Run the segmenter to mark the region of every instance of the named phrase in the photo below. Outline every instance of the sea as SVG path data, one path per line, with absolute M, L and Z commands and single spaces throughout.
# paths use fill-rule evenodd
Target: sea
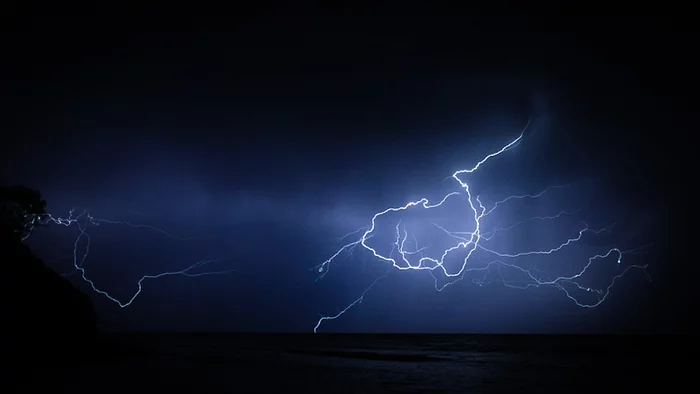
M 656 388 L 665 392 L 685 391 L 694 386 L 697 342 L 694 337 L 595 335 L 530 335 L 332 334 L 201 334 L 121 333 L 102 335 L 97 343 L 86 349 L 65 352 L 58 357 L 46 358 L 39 352 L 24 354 L 14 364 L 15 371 L 5 380 L 3 392 L 38 393 L 186 393 L 442 393 L 632 393 Z

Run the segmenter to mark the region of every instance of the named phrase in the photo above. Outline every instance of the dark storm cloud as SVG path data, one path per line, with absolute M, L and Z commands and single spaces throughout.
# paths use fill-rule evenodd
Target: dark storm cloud
M 179 269 L 207 255 L 230 257 L 230 261 L 217 265 L 216 269 L 235 267 L 237 271 L 223 278 L 199 279 L 186 283 L 178 279 L 148 282 L 137 311 L 157 303 L 154 293 L 173 290 L 179 303 L 194 305 L 190 294 L 204 282 L 213 284 L 197 298 L 214 306 L 254 294 L 259 311 L 257 319 L 238 327 L 265 327 L 263 316 L 274 316 L 276 298 L 280 294 L 300 298 L 298 304 L 285 306 L 289 314 L 296 310 L 299 317 L 294 329 L 310 327 L 316 313 L 336 310 L 361 292 L 380 265 L 360 251 L 344 260 L 314 289 L 308 288 L 316 277 L 310 269 L 327 258 L 342 244 L 335 238 L 369 224 L 374 212 L 426 196 L 434 201 L 458 187 L 454 181 L 440 182 L 455 170 L 469 166 L 520 131 L 518 115 L 508 122 L 504 117 L 488 116 L 474 123 L 465 136 L 452 138 L 452 145 L 397 143 L 398 151 L 382 141 L 373 152 L 359 149 L 345 153 L 343 162 L 332 161 L 333 154 L 295 147 L 306 161 L 284 154 L 282 132 L 275 143 L 251 142 L 240 148 L 234 143 L 213 145 L 195 131 L 177 137 L 160 130 L 152 135 L 133 133 L 99 133 L 73 137 L 61 150 L 47 149 L 42 152 L 43 158 L 62 162 L 49 172 L 26 172 L 24 176 L 43 187 L 51 207 L 65 211 L 76 204 L 90 209 L 96 217 L 156 225 L 180 236 L 205 236 L 213 239 L 190 247 L 164 243 L 155 233 L 137 232 L 125 227 L 98 230 L 89 262 L 88 272 L 101 286 L 123 297 L 129 296 L 132 283 L 145 273 Z M 490 204 L 509 194 L 533 194 L 555 183 L 549 179 L 566 177 L 566 168 L 551 169 L 545 161 L 553 148 L 535 144 L 553 131 L 534 120 L 531 140 L 524 141 L 513 153 L 491 163 L 472 179 L 475 188 Z M 599 213 L 607 199 L 599 186 L 573 188 L 507 211 L 494 218 L 504 225 L 524 219 L 532 212 L 549 215 L 564 209 L 583 207 L 605 227 L 610 216 Z M 432 289 L 430 275 L 395 275 L 384 284 L 389 290 L 378 289 L 367 296 L 374 306 L 370 311 L 354 311 L 340 327 L 362 327 L 361 322 L 390 307 L 396 320 L 414 312 L 399 300 Z M 510 236 L 493 245 L 511 253 L 525 250 L 532 245 L 557 245 L 563 234 L 576 233 L 576 225 L 559 229 L 542 227 L 536 234 Z M 107 276 L 107 265 L 116 264 L 108 249 L 127 246 L 133 251 L 122 257 L 122 274 Z M 491 287 L 480 289 L 481 293 L 458 296 L 497 299 L 504 290 Z M 240 305 L 219 327 L 230 327 L 247 308 Z M 568 272 L 586 258 L 583 254 L 572 252 Z M 471 304 L 463 306 L 463 314 L 481 313 Z M 548 295 L 546 303 L 539 301 L 535 309 L 555 301 L 556 292 Z M 104 315 L 115 307 L 101 300 Z M 448 222 L 459 230 L 462 223 L 454 217 Z M 429 137 L 433 131 L 426 129 L 414 139 Z M 200 327 L 197 322 L 180 323 L 179 327 Z M 193 142 L 189 146 L 179 143 L 184 137 Z M 383 230 L 385 245 L 392 234 Z M 493 111 L 508 114 L 507 107 Z M 605 212 L 614 215 L 614 206 Z M 483 330 L 493 326 L 483 323 Z
M 522 144 L 472 177 L 474 191 L 491 203 L 509 194 L 535 194 L 548 186 L 575 183 L 572 188 L 522 207 L 515 206 L 497 218 L 505 224 L 527 217 L 525 210 L 546 214 L 581 207 L 580 218 L 599 228 L 617 222 L 608 238 L 585 240 L 588 249 L 611 243 L 635 244 L 664 237 L 664 207 L 670 199 L 664 181 L 679 176 L 651 160 L 674 143 L 670 136 L 658 134 L 670 117 L 657 114 L 669 110 L 660 98 L 663 85 L 644 88 L 637 67 L 646 63 L 633 44 L 635 33 L 601 34 L 608 45 L 594 45 L 592 33 L 573 34 L 560 26 L 561 34 L 523 33 L 532 23 L 511 19 L 473 25 L 460 18 L 425 24 L 405 19 L 406 34 L 384 23 L 359 24 L 357 20 L 306 23 L 308 18 L 253 19 L 237 27 L 236 34 L 113 34 L 100 37 L 98 45 L 87 45 L 88 35 L 17 39 L 9 46 L 15 55 L 6 75 L 18 75 L 7 83 L 7 128 L 16 131 L 2 148 L 3 179 L 41 188 L 53 213 L 67 212 L 73 206 L 87 207 L 98 217 L 157 225 L 183 236 L 215 236 L 217 241 L 176 248 L 152 235 L 122 227 L 97 229 L 89 271 L 106 287 L 127 293 L 140 274 L 171 268 L 208 254 L 233 256 L 237 273 L 226 277 L 182 278 L 149 283 L 143 298 L 129 310 L 117 310 L 98 296 L 94 297 L 108 326 L 136 328 L 310 330 L 319 312 L 334 313 L 357 297 L 383 265 L 358 253 L 337 267 L 319 284 L 310 268 L 326 259 L 338 246 L 337 237 L 368 224 L 374 212 L 424 197 L 437 199 L 457 186 L 444 178 L 515 137 L 531 116 L 533 121 Z M 454 286 L 450 291 L 435 294 L 429 274 L 393 275 L 345 320 L 334 325 L 337 329 L 398 330 L 581 330 L 600 325 L 591 321 L 614 321 L 616 308 L 649 306 L 639 299 L 614 298 L 592 318 L 551 317 L 550 306 L 565 302 L 557 291 L 524 293 L 497 287 Z M 532 243 L 554 243 L 575 224 L 513 236 L 497 246 L 516 251 Z M 646 294 L 647 287 L 629 284 L 620 294 Z M 113 250 L 131 254 L 115 261 Z M 581 256 L 571 255 L 566 264 L 579 262 Z M 110 275 L 129 265 L 122 277 Z M 587 177 L 600 180 L 589 186 Z

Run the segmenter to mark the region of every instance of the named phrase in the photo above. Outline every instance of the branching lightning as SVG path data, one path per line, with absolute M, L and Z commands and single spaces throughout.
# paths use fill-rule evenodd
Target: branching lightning
M 235 271 L 234 269 L 215 271 L 202 271 L 202 268 L 212 263 L 219 262 L 226 259 L 220 258 L 216 259 L 208 258 L 200 260 L 183 269 L 143 275 L 137 282 L 137 289 L 132 296 L 125 300 L 121 300 L 113 296 L 109 292 L 98 287 L 93 280 L 88 277 L 84 265 L 90 251 L 91 238 L 87 231 L 90 226 L 99 226 L 103 224 L 122 225 L 134 228 L 146 228 L 160 233 L 172 239 L 180 241 L 192 240 L 199 237 L 179 238 L 158 227 L 142 224 L 135 224 L 124 221 L 119 221 L 96 218 L 86 210 L 76 215 L 75 210 L 71 210 L 68 217 L 62 218 L 47 214 L 33 218 L 28 222 L 31 227 L 23 239 L 27 239 L 35 226 L 43 226 L 51 224 L 62 225 L 67 227 L 74 226 L 78 227 L 79 233 L 74 242 L 72 255 L 73 265 L 72 271 L 61 275 L 66 276 L 79 272 L 83 281 L 89 284 L 93 291 L 105 297 L 109 300 L 124 308 L 132 304 L 141 293 L 145 281 L 171 276 L 182 276 L 195 277 L 221 274 L 225 274 Z M 84 242 L 84 250 L 80 253 L 80 245 Z
M 622 269 L 622 259 L 624 255 L 638 251 L 644 247 L 625 250 L 614 247 L 590 257 L 582 262 L 583 267 L 572 275 L 552 276 L 530 263 L 525 265 L 522 258 L 554 255 L 572 246 L 589 234 L 599 234 L 610 230 L 611 226 L 601 229 L 592 229 L 582 221 L 578 232 L 567 237 L 556 247 L 528 250 L 515 253 L 501 252 L 491 245 L 500 235 L 529 222 L 556 220 L 573 214 L 579 210 L 560 212 L 550 216 L 537 216 L 502 227 L 497 225 L 487 229 L 487 217 L 514 200 L 537 199 L 553 189 L 569 186 L 552 186 L 536 194 L 508 196 L 487 208 L 478 196 L 473 196 L 469 184 L 465 179 L 490 160 L 512 149 L 520 143 L 529 123 L 516 139 L 477 162 L 472 168 L 455 171 L 450 178 L 458 184 L 459 190 L 447 194 L 436 204 L 425 198 L 375 213 L 367 227 L 345 235 L 341 240 L 365 230 L 359 238 L 342 246 L 324 262 L 315 267 L 321 279 L 328 273 L 333 262 L 345 253 L 354 251 L 358 246 L 369 252 L 375 258 L 388 264 L 386 273 L 375 279 L 361 294 L 358 298 L 336 314 L 321 317 L 314 328 L 315 333 L 324 321 L 337 319 L 354 306 L 362 302 L 369 291 L 392 271 L 426 270 L 434 277 L 436 290 L 440 291 L 468 276 L 473 284 L 484 285 L 497 282 L 508 287 L 523 289 L 542 287 L 550 287 L 560 290 L 577 306 L 583 308 L 594 308 L 605 301 L 616 281 L 633 269 L 640 270 L 649 278 L 646 271 L 647 265 L 628 265 Z M 420 246 L 415 232 L 410 232 L 400 218 L 395 227 L 395 235 L 391 250 L 387 253 L 378 252 L 378 246 L 371 246 L 369 241 L 377 234 L 377 221 L 390 214 L 417 209 L 425 214 L 461 196 L 466 198 L 468 217 L 463 221 L 471 230 L 449 229 L 433 220 L 431 224 L 452 241 L 444 248 L 440 248 L 434 257 L 427 256 L 430 245 Z M 580 280 L 595 263 L 616 264 L 617 272 L 604 287 L 594 288 L 580 284 Z M 447 257 L 461 261 L 455 266 L 446 262 Z M 441 285 L 437 274 L 441 274 L 446 280 Z M 574 292 L 587 293 L 588 297 L 576 296 Z M 590 295 L 594 295 L 593 300 L 585 301 Z M 461 210 L 454 215 L 463 215 Z M 477 257 L 477 253 L 486 257 Z

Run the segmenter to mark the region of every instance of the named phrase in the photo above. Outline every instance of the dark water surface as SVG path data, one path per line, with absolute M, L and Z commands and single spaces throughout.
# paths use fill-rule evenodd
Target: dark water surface
M 92 349 L 41 362 L 39 353 L 23 355 L 24 363 L 15 363 L 11 389 L 17 392 L 117 393 L 164 392 L 223 393 L 283 392 L 318 393 L 447 392 L 474 393 L 591 393 L 636 392 L 643 389 L 686 390 L 685 381 L 695 381 L 697 340 L 693 337 L 635 336 L 445 335 L 233 334 L 110 334 Z

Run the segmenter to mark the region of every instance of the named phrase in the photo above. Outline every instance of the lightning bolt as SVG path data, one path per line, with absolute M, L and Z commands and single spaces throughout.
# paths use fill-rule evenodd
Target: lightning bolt
M 160 233 L 171 239 L 182 241 L 196 239 L 202 237 L 191 237 L 183 238 L 175 236 L 164 230 L 154 226 L 123 221 L 119 221 L 96 218 L 86 210 L 76 215 L 74 209 L 69 212 L 68 217 L 57 217 L 47 214 L 31 219 L 31 228 L 24 240 L 28 238 L 35 226 L 45 226 L 51 224 L 62 225 L 67 227 L 74 226 L 78 227 L 79 233 L 74 242 L 72 255 L 73 265 L 72 271 L 61 275 L 65 277 L 78 272 L 83 280 L 88 283 L 92 290 L 123 308 L 132 304 L 141 293 L 143 289 L 143 283 L 148 280 L 153 280 L 171 276 L 178 276 L 197 277 L 211 275 L 227 274 L 236 270 L 234 269 L 215 271 L 202 271 L 202 268 L 210 264 L 226 260 L 226 258 L 208 258 L 197 261 L 183 269 L 143 275 L 137 282 L 137 289 L 127 300 L 121 300 L 113 296 L 109 292 L 98 287 L 93 280 L 88 277 L 84 264 L 90 251 L 91 238 L 87 230 L 89 226 L 99 226 L 103 224 L 127 226 L 133 228 L 146 228 Z M 83 241 L 85 245 L 84 250 L 80 253 L 80 246 Z
M 473 196 L 470 186 L 465 179 L 490 160 L 512 149 L 520 143 L 529 125 L 530 120 L 518 137 L 498 150 L 487 155 L 470 168 L 456 171 L 449 177 L 459 185 L 459 190 L 446 194 L 438 203 L 431 203 L 426 197 L 401 206 L 388 208 L 374 214 L 369 225 L 359 238 L 342 246 L 324 262 L 315 267 L 320 279 L 328 273 L 332 263 L 347 252 L 352 252 L 359 246 L 381 262 L 387 263 L 388 271 L 374 280 L 357 299 L 335 315 L 321 316 L 314 328 L 315 334 L 324 321 L 335 320 L 352 308 L 363 301 L 369 291 L 392 271 L 427 270 L 435 279 L 435 288 L 438 292 L 462 280 L 469 274 L 473 276 L 471 282 L 477 285 L 485 285 L 496 281 L 508 287 L 522 289 L 542 287 L 550 287 L 560 290 L 577 306 L 583 308 L 594 308 L 604 302 L 616 281 L 633 269 L 640 270 L 650 279 L 646 271 L 647 265 L 631 265 L 619 270 L 624 255 L 635 253 L 651 245 L 625 250 L 614 248 L 590 257 L 579 271 L 570 275 L 552 276 L 538 269 L 532 264 L 525 268 L 520 261 L 527 257 L 553 255 L 577 243 L 588 234 L 599 234 L 609 231 L 612 226 L 594 230 L 582 221 L 578 232 L 565 239 L 556 247 L 528 250 L 515 253 L 502 252 L 489 245 L 498 235 L 530 222 L 555 220 L 575 214 L 578 210 L 560 212 L 550 216 L 536 216 L 504 227 L 486 228 L 486 218 L 510 202 L 527 199 L 536 199 L 554 189 L 566 187 L 570 185 L 552 186 L 536 194 L 508 196 L 487 208 L 478 196 Z M 395 227 L 396 234 L 391 250 L 388 254 L 379 252 L 376 246 L 370 246 L 369 241 L 376 233 L 376 222 L 386 215 L 412 210 L 418 210 L 425 214 L 444 206 L 450 201 L 462 196 L 467 202 L 469 221 L 474 228 L 469 231 L 451 231 L 432 220 L 432 225 L 453 241 L 435 257 L 425 256 L 428 246 L 420 247 L 415 232 L 411 232 L 412 248 L 407 250 L 408 230 L 400 219 Z M 579 280 L 596 261 L 611 261 L 618 267 L 617 274 L 613 276 L 606 287 L 594 288 L 580 284 Z M 445 259 L 462 252 L 461 264 L 454 269 L 450 269 Z M 595 301 L 585 302 L 574 295 L 575 291 L 594 295 Z M 442 286 L 436 273 L 442 274 L 447 280 Z M 361 229 L 345 235 L 342 239 L 358 233 Z M 486 259 L 478 257 L 477 253 L 491 257 Z

